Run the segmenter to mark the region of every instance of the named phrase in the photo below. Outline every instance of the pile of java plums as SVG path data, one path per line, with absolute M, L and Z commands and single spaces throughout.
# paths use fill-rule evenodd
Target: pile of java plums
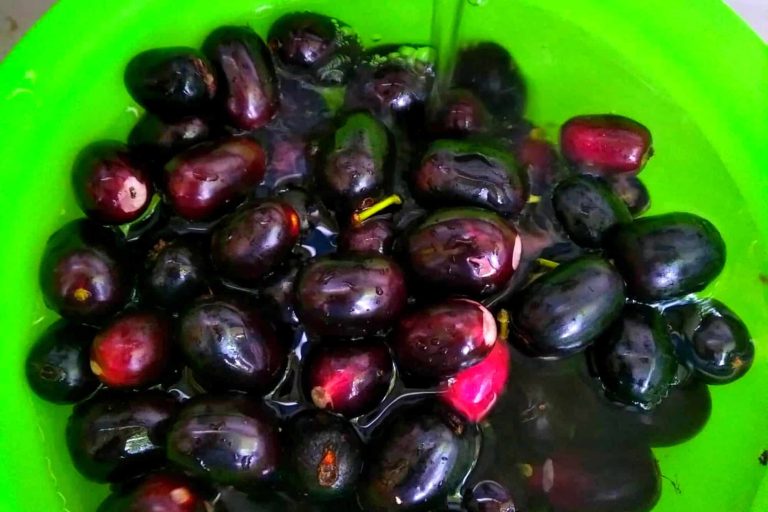
M 206 37 L 201 50 L 184 47 L 151 49 L 137 54 L 125 67 L 125 85 L 144 112 L 125 142 L 98 141 L 81 150 L 71 169 L 74 197 L 86 216 L 60 227 L 41 252 L 40 285 L 47 306 L 61 316 L 35 343 L 25 365 L 30 386 L 46 401 L 74 405 L 65 438 L 74 466 L 85 478 L 113 485 L 100 512 L 393 511 L 536 512 L 650 511 L 660 496 L 660 473 L 651 448 L 685 442 L 706 424 L 711 408 L 708 386 L 732 382 L 750 369 L 755 349 L 743 321 L 720 301 L 697 295 L 724 269 L 726 246 L 714 225 L 691 212 L 642 217 L 651 198 L 637 176 L 652 155 L 651 132 L 639 122 L 613 114 L 576 116 L 561 127 L 557 146 L 523 115 L 526 93 L 521 73 L 506 49 L 487 41 L 461 47 L 448 86 L 437 88 L 432 48 L 407 44 L 364 48 L 351 26 L 325 16 L 302 12 L 278 18 L 264 38 L 245 26 L 223 26 Z

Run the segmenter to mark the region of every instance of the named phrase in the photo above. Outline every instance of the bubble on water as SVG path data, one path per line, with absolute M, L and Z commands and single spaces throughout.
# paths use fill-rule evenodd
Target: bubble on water
M 381 41 L 383 38 L 382 34 L 378 33 L 374 33 L 374 34 L 369 37 L 371 37 L 371 41 L 375 43 Z
M 470 5 L 475 6 L 481 7 L 487 4 L 489 0 L 467 0 Z

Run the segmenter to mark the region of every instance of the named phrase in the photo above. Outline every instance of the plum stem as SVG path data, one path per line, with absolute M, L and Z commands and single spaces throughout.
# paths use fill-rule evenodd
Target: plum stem
M 558 267 L 560 265 L 557 262 L 543 258 L 537 258 L 536 261 L 538 264 L 546 268 L 550 269 L 554 269 Z
M 501 309 L 497 315 L 497 320 L 499 324 L 499 339 L 506 341 L 508 340 L 509 332 L 509 312 L 505 309 Z
M 398 205 L 402 204 L 402 200 L 400 196 L 396 194 L 392 194 L 362 210 L 353 214 L 352 219 L 353 224 L 358 225 L 367 219 L 394 204 Z
M 535 204 L 540 202 L 541 200 L 541 196 L 537 195 L 530 195 L 527 202 L 529 204 Z

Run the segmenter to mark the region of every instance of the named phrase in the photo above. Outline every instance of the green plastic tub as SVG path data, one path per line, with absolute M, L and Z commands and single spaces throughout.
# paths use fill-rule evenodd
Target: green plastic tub
M 768 267 L 766 255 L 768 224 L 768 49 L 730 9 L 717 0 L 475 0 L 466 6 L 462 39 L 493 39 L 507 46 L 520 63 L 530 87 L 529 116 L 556 137 L 558 126 L 571 115 L 612 111 L 638 119 L 653 131 L 656 153 L 642 175 L 653 195 L 653 213 L 682 210 L 701 214 L 717 224 L 728 244 L 728 264 L 722 276 L 706 291 L 733 307 L 749 325 L 758 347 L 754 368 L 742 381 L 723 387 L 713 387 L 714 411 L 706 429 L 687 444 L 655 451 L 664 477 L 662 500 L 656 510 L 665 512 L 768 511 L 768 487 L 758 457 L 768 446 Z M 86 481 L 71 468 L 63 440 L 69 408 L 49 405 L 32 396 L 23 377 L 23 359 L 34 336 L 55 318 L 43 305 L 37 286 L 37 265 L 47 236 L 65 221 L 80 216 L 69 188 L 70 165 L 78 148 L 97 138 L 124 138 L 139 113 L 122 85 L 124 63 L 137 52 L 154 46 L 199 45 L 210 30 L 221 24 L 250 24 L 263 35 L 273 19 L 293 9 L 315 10 L 344 19 L 362 34 L 366 42 L 428 42 L 432 7 L 429 0 L 285 0 L 132 0 L 120 1 L 64 0 L 54 7 L 0 65 L 0 242 L 1 329 L 2 335 L 0 425 L 0 510 L 18 512 L 93 511 L 108 489 Z

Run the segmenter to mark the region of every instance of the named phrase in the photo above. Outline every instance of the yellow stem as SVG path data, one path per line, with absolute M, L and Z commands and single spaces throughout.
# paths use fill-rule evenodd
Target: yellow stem
M 530 195 L 528 200 L 527 203 L 531 204 L 535 204 L 540 202 L 541 200 L 541 196 L 537 195 Z
M 507 341 L 509 336 L 509 312 L 505 309 L 501 309 L 497 315 L 497 320 L 499 324 L 499 333 L 498 335 L 501 340 Z
M 390 206 L 394 204 L 402 204 L 402 199 L 397 194 L 393 194 L 360 211 L 353 214 L 352 220 L 354 224 L 359 224 Z
M 558 267 L 559 263 L 543 258 L 537 258 L 536 261 L 538 264 L 542 266 L 550 269 L 554 269 Z

